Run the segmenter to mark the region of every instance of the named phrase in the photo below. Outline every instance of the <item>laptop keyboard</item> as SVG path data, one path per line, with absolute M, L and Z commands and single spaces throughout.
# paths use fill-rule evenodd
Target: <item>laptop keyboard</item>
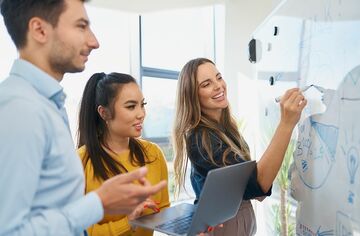
M 191 223 L 194 212 L 190 212 L 190 213 L 166 222 L 162 224 L 157 226 L 156 228 L 172 232 L 179 234 L 183 234 L 187 233 Z

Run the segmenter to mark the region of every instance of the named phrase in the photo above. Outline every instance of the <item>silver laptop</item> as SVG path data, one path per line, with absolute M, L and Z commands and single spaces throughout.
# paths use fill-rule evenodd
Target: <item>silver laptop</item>
M 158 213 L 141 217 L 135 220 L 130 222 L 133 226 L 137 226 L 150 229 L 172 235 L 180 236 L 183 235 L 195 235 L 201 232 L 205 232 L 209 226 L 216 226 L 236 216 L 241 204 L 246 187 L 250 176 L 256 166 L 255 160 L 241 163 L 216 169 L 209 171 L 197 205 L 184 203 L 167 208 Z

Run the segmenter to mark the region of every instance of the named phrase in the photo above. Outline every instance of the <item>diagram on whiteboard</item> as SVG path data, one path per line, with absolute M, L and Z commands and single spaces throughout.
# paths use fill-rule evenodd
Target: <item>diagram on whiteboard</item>
M 316 189 L 321 187 L 326 181 L 335 161 L 336 146 L 338 139 L 338 127 L 317 122 L 312 117 L 305 120 L 299 129 L 299 136 L 295 153 L 294 154 L 294 161 L 302 181 L 303 181 L 304 185 L 311 189 Z
M 326 111 L 321 114 L 312 115 L 303 121 L 299 126 L 297 146 L 293 154 L 294 162 L 291 174 L 291 194 L 298 202 L 296 220 L 297 224 L 296 229 L 297 235 L 360 235 L 360 127 L 360 82 L 360 65 L 347 74 L 337 90 L 323 96 L 329 97 Z

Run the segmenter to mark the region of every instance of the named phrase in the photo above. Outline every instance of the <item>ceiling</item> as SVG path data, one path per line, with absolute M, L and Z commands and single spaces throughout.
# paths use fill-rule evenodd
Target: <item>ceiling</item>
M 209 5 L 217 3 L 224 3 L 226 0 L 92 0 L 88 3 L 91 5 L 101 7 L 121 10 L 123 11 L 127 11 L 139 13 L 155 11 L 159 11 L 169 9 L 179 8 L 183 8 L 197 6 Z

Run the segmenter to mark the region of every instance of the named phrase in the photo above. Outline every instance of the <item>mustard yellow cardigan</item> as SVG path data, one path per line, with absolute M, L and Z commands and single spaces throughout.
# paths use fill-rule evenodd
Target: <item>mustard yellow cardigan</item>
M 152 231 L 141 228 L 132 229 L 129 223 L 126 215 L 121 215 L 113 216 L 105 215 L 100 223 L 90 226 L 87 231 L 89 235 L 94 236 L 130 235 L 137 236 L 147 236 L 154 235 Z M 168 181 L 168 174 L 167 167 L 163 152 L 161 150 L 156 144 L 140 139 L 140 141 L 145 148 L 145 152 L 151 163 L 147 164 L 146 165 L 148 169 L 147 179 L 153 184 L 155 184 L 162 180 Z M 89 160 L 84 167 L 86 182 L 85 189 L 85 193 L 93 191 L 100 187 L 103 181 L 101 181 L 94 177 L 93 166 Z M 170 206 L 168 188 L 166 188 L 152 197 L 155 202 L 160 202 L 159 207 L 160 209 L 168 207 Z M 114 155 L 114 158 L 120 162 L 129 172 L 138 168 L 138 166 L 134 166 L 130 161 L 129 156 L 129 151 L 126 151 L 120 154 Z M 78 149 L 78 153 L 83 161 L 86 155 L 87 155 L 85 146 L 83 146 Z M 144 214 L 149 214 L 154 212 L 150 209 L 145 209 Z

